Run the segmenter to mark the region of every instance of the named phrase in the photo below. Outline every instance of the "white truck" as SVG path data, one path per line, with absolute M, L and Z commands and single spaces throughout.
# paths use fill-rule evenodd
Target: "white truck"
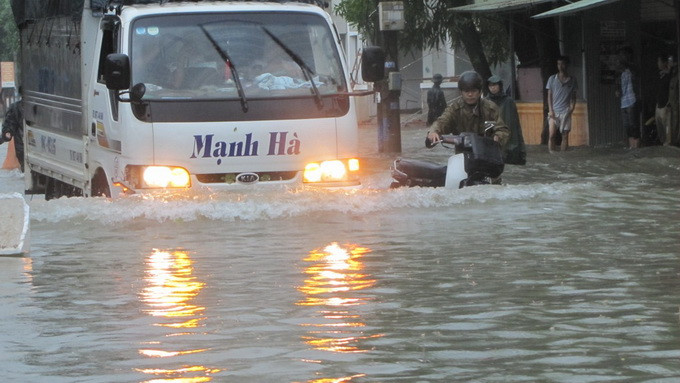
M 12 5 L 20 32 L 20 91 L 24 105 L 26 193 L 45 193 L 46 199 L 68 196 L 119 196 L 123 193 L 142 193 L 160 190 L 237 190 L 268 185 L 351 187 L 359 185 L 358 130 L 354 102 L 339 38 L 328 14 L 314 1 L 248 1 L 176 2 L 165 0 L 73 0 L 73 6 L 64 1 L 44 5 L 40 0 L 12 0 Z M 362 73 L 366 81 L 382 80 L 384 54 L 378 48 L 368 49 Z

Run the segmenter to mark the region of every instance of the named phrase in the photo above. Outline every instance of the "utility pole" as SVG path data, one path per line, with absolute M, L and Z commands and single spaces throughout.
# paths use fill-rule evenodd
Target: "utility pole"
M 398 65 L 398 48 L 397 39 L 398 31 L 404 29 L 404 7 L 402 1 L 381 1 L 378 6 L 380 30 L 382 34 L 382 39 L 387 56 L 385 63 L 385 70 L 388 79 L 377 84 L 379 89 L 378 111 L 378 152 L 401 152 L 400 109 L 401 76 Z

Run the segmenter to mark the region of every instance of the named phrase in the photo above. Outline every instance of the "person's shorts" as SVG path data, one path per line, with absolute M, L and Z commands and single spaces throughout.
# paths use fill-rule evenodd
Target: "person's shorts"
M 623 126 L 625 131 L 626 131 L 627 137 L 639 139 L 641 136 L 640 126 L 638 117 L 635 105 L 625 108 L 621 108 L 621 113 Z
M 568 133 L 571 129 L 571 123 L 572 119 L 571 118 L 572 114 L 570 113 L 564 112 L 566 113 L 556 113 L 555 122 L 555 126 L 560 132 L 561 133 Z

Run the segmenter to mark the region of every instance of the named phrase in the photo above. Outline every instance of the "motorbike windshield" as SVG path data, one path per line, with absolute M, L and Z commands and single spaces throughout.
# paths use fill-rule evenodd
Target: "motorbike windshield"
M 140 18 L 133 22 L 130 53 L 133 84 L 144 83 L 146 87 L 145 100 L 212 99 L 252 99 L 330 95 L 347 90 L 341 63 L 330 28 L 322 17 L 312 14 L 238 12 L 240 13 L 166 15 Z M 236 74 L 240 81 L 233 81 Z M 313 90 L 312 80 L 318 91 Z

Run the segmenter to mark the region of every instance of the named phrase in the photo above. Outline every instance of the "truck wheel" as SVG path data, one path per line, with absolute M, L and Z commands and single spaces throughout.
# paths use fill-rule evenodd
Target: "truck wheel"
M 92 180 L 91 197 L 103 196 L 111 199 L 111 193 L 106 177 L 105 173 L 100 167 L 96 172 Z
M 55 179 L 51 177 L 46 177 L 45 188 L 45 200 L 57 199 L 64 196 L 69 197 L 73 197 L 82 196 L 82 189 L 76 187 Z
M 46 177 L 45 188 L 45 200 L 48 201 L 56 198 L 56 180 L 50 177 Z

